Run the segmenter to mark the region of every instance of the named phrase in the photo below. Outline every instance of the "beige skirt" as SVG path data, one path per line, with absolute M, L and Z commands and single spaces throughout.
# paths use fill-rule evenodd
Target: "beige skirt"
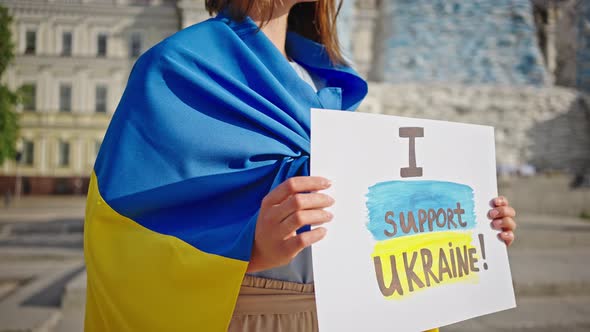
M 246 275 L 242 284 L 228 332 L 262 332 L 266 331 L 281 332 L 318 332 L 318 327 L 313 284 L 302 284 L 254 277 Z
M 254 277 L 246 275 L 243 281 L 228 331 L 233 332 L 318 332 L 317 316 L 313 284 L 302 284 Z M 426 332 L 434 332 L 439 330 L 434 329 Z

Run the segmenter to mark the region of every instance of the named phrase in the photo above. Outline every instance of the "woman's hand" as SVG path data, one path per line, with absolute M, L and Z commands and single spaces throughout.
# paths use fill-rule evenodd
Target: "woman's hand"
M 515 238 L 514 231 L 517 227 L 516 223 L 513 218 L 516 216 L 516 212 L 509 204 L 507 199 L 502 196 L 493 199 L 491 204 L 495 207 L 488 212 L 488 217 L 492 220 L 491 224 L 494 229 L 503 231 L 497 236 L 505 242 L 507 246 L 511 245 Z
M 286 180 L 265 196 L 262 202 L 256 226 L 254 244 L 247 272 L 255 272 L 281 266 L 290 262 L 300 251 L 323 238 L 326 234 L 326 228 L 318 227 L 310 231 L 297 234 L 296 231 L 304 225 L 319 225 L 332 220 L 332 214 L 322 209 L 332 205 L 334 201 L 330 196 L 315 192 L 328 188 L 331 183 L 326 179 L 321 177 L 301 176 Z

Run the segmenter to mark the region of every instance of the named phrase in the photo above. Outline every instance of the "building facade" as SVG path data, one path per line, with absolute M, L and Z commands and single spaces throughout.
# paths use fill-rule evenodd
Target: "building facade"
M 8 191 L 26 194 L 60 194 L 85 193 L 93 164 L 107 126 L 121 96 L 133 64 L 139 55 L 157 42 L 178 30 L 179 26 L 176 2 L 159 0 L 0 0 L 0 4 L 8 8 L 13 18 L 12 33 L 16 48 L 14 60 L 2 79 L 13 91 L 19 89 L 24 97 L 18 111 L 20 116 L 20 140 L 16 146 L 20 154 L 19 162 L 6 162 L 0 169 L 0 194 Z
M 383 41 L 382 50 L 377 53 L 371 73 L 374 80 L 395 83 L 423 82 L 430 83 L 529 85 L 541 86 L 549 83 L 548 77 L 538 45 L 531 0 L 414 0 L 412 1 L 381 1 L 377 37 Z

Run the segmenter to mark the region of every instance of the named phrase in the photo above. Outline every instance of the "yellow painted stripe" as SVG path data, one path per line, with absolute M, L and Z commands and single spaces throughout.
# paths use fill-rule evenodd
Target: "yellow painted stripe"
M 85 328 L 87 332 L 100 331 L 226 331 L 232 314 L 243 277 L 247 267 L 247 262 L 224 257 L 203 252 L 174 237 L 154 232 L 119 214 L 104 201 L 99 192 L 96 175 L 92 174 L 87 203 L 84 237 L 84 245 L 88 282 Z
M 402 300 L 418 291 L 459 282 L 476 284 L 480 281 L 477 273 L 469 272 L 469 262 L 462 253 L 469 249 L 476 250 L 472 243 L 472 232 L 454 232 L 443 232 L 427 233 L 396 238 L 376 243 L 371 257 L 379 257 L 382 265 L 382 276 L 384 284 L 390 286 L 395 273 L 403 291 L 403 296 L 397 291 L 386 297 L 389 299 Z M 421 287 L 412 279 L 408 278 L 405 261 L 413 262 L 411 273 L 422 283 Z M 423 250 L 429 254 L 430 272 L 426 274 L 425 265 L 428 265 L 422 255 Z M 468 273 L 459 272 L 459 265 L 457 256 L 461 256 L 462 266 L 467 266 Z M 395 256 L 396 267 L 392 267 L 390 257 Z M 441 269 L 441 262 L 446 262 Z M 478 258 L 476 253 L 473 258 Z M 462 254 L 457 253 L 458 249 Z

